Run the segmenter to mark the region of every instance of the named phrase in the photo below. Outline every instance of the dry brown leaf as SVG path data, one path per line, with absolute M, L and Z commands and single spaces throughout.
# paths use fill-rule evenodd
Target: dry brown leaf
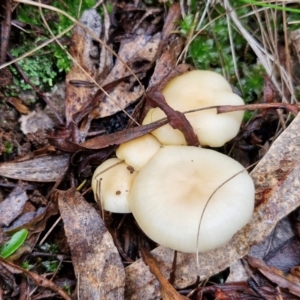
M 77 87 L 69 83 L 74 80 L 79 81 L 91 81 L 90 77 L 95 80 L 99 74 L 100 54 L 97 50 L 98 49 L 93 38 L 87 33 L 80 26 L 76 25 L 73 30 L 72 34 L 70 52 L 72 56 L 77 62 L 86 72 L 85 73 L 75 64 L 66 77 L 66 116 L 67 126 L 71 121 L 73 115 L 79 111 L 88 102 L 90 98 L 95 92 L 95 88 L 80 86 L 82 87 Z M 100 38 L 100 35 L 102 31 L 102 25 L 100 16 L 95 9 L 90 9 L 85 11 L 79 21 L 81 23 L 89 29 L 95 36 Z
M 50 202 L 47 207 L 39 207 L 36 211 L 32 212 L 29 212 L 24 214 L 14 221 L 10 226 L 6 228 L 6 232 L 8 233 L 12 233 L 23 228 L 27 228 L 30 232 L 31 234 L 36 233 L 42 232 L 45 228 L 48 220 L 51 216 L 55 215 L 58 213 L 58 209 L 56 204 L 52 202 Z
M 87 141 L 81 144 L 80 146 L 85 147 L 85 149 L 101 149 L 108 146 L 113 145 L 118 145 L 120 144 L 142 136 L 149 133 L 159 127 L 167 123 L 167 120 L 162 119 L 155 122 L 149 124 L 136 127 L 134 127 L 117 132 L 108 135 L 98 136 Z
M 64 223 L 64 227 L 71 253 L 75 273 L 78 280 L 78 295 L 80 299 L 123 299 L 124 295 L 124 288 L 125 274 L 121 259 L 111 237 L 99 215 L 94 208 L 89 205 L 75 188 L 72 188 L 67 191 L 59 191 L 53 196 L 58 200 L 59 208 Z
M 163 50 L 161 55 L 157 61 L 156 66 L 150 80 L 147 90 L 151 90 L 153 86 L 155 89 L 162 90 L 159 88 L 161 84 L 172 70 L 176 67 L 177 59 L 183 47 L 183 40 L 177 36 L 172 36 L 165 42 Z
M 178 293 L 171 284 L 164 276 L 161 272 L 159 268 L 158 262 L 156 260 L 147 250 L 142 248 L 141 250 L 142 252 L 142 256 L 144 261 L 148 266 L 150 270 L 150 271 L 157 279 L 160 283 L 161 287 L 160 287 L 162 299 L 165 300 L 183 300 L 188 299 L 188 298 Z
M 23 210 L 23 208 L 25 204 L 28 199 L 28 197 L 26 193 L 26 189 L 22 186 L 18 185 L 9 195 L 6 199 L 1 202 L 0 203 L 0 226 L 4 226 L 2 225 L 8 226 Z
M 19 161 L 4 163 L 0 164 L 0 175 L 10 178 L 27 181 L 46 182 L 55 182 L 61 178 L 66 173 L 69 162 L 69 155 L 60 155 L 58 156 L 44 156 L 31 159 L 24 161 Z
M 272 282 L 279 286 L 279 287 L 288 289 L 291 293 L 295 295 L 300 297 L 300 279 L 295 276 L 291 274 L 286 274 L 283 272 L 279 270 L 274 267 L 270 267 L 260 259 L 248 256 L 247 260 L 249 263 L 253 268 L 257 268 L 260 272 Z
M 143 72 L 149 69 L 152 65 L 156 56 L 161 38 L 161 33 L 157 33 L 152 36 L 145 33 L 141 33 L 132 37 L 122 39 L 118 54 L 120 58 L 130 66 L 133 72 L 138 72 L 138 69 L 134 68 L 134 64 L 140 62 L 147 62 L 147 66 L 143 68 Z M 125 108 L 130 104 L 138 100 L 142 95 L 144 91 L 143 87 L 137 84 L 135 77 L 130 77 L 130 79 L 118 85 L 110 94 L 110 98 L 114 99 L 114 101 L 108 98 L 105 99 L 93 113 L 94 119 L 111 115 Z M 126 77 L 131 74 L 124 64 L 120 59 L 117 59 L 114 67 L 102 84 L 102 86 L 121 78 Z
M 21 100 L 15 97 L 9 97 L 7 101 L 12 105 L 13 105 L 18 112 L 22 114 L 29 114 L 30 112 L 30 111 L 27 106 L 23 104 Z
M 295 235 L 291 223 L 289 215 L 278 222 L 276 226 L 272 232 L 260 243 L 251 247 L 249 255 L 254 257 L 263 259 L 267 264 L 273 266 L 282 270 L 288 272 L 291 267 L 296 265 L 300 260 L 300 253 L 295 250 L 299 248 L 299 243 L 296 239 L 296 244 L 293 243 Z M 230 274 L 226 281 L 226 282 L 247 281 L 249 278 L 249 273 L 247 269 L 243 263 L 239 259 L 237 262 L 230 266 Z
M 177 64 L 177 60 L 182 50 L 184 42 L 183 38 L 178 35 L 173 33 L 178 25 L 181 19 L 181 11 L 179 3 L 173 3 L 170 7 L 163 27 L 162 34 L 162 40 L 159 48 L 158 57 L 154 71 L 149 82 L 148 89 L 154 86 L 157 88 L 157 86 L 173 69 Z
M 196 265 L 196 256 L 193 254 L 178 253 L 178 263 L 176 269 L 176 275 L 175 288 L 182 288 L 194 283 L 198 274 L 202 278 L 211 276 L 219 272 L 229 266 L 248 253 L 252 246 L 264 240 L 276 226 L 277 222 L 300 205 L 300 181 L 299 177 L 300 171 L 300 146 L 300 136 L 299 132 L 300 124 L 300 115 L 298 115 L 291 124 L 276 140 L 268 152 L 251 173 L 257 190 L 256 199 L 257 206 L 249 223 L 233 237 L 231 241 L 218 249 L 200 254 L 199 259 L 200 265 L 198 271 Z M 153 284 L 154 277 L 147 269 L 141 261 L 137 261 L 130 266 L 126 268 L 126 289 L 127 287 L 126 299 L 132 299 L 136 297 L 139 299 L 158 299 L 159 292 L 157 284 Z M 152 251 L 152 255 L 165 267 L 167 272 L 171 271 L 172 265 L 173 251 L 163 247 L 158 247 Z

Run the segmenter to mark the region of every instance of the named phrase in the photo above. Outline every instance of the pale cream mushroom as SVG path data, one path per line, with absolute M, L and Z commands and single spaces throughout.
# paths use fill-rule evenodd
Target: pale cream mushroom
M 162 92 L 168 104 L 174 109 L 182 112 L 217 105 L 244 105 L 243 100 L 237 95 L 233 93 L 230 84 L 220 75 L 212 71 L 194 70 L 179 76 L 171 80 L 165 87 Z M 217 114 L 215 109 L 206 110 L 185 114 L 196 134 L 201 145 L 215 147 L 220 147 L 237 135 L 243 118 L 243 112 L 241 111 Z M 186 141 L 182 133 L 178 130 L 172 128 L 168 123 L 152 132 L 152 133 L 163 145 L 186 145 Z M 159 108 L 149 109 L 149 111 L 142 123 L 145 125 L 166 117 L 163 111 Z
M 129 208 L 127 199 L 134 179 L 137 173 L 132 167 L 128 165 L 124 162 L 117 158 L 111 158 L 102 163 L 95 171 L 92 180 L 92 187 L 94 194 L 95 199 L 100 203 L 103 208 L 108 211 L 118 213 L 127 213 L 131 212 L 130 208 Z
M 201 252 L 216 248 L 228 242 L 234 234 L 250 220 L 254 207 L 254 186 L 251 178 L 241 165 L 231 158 L 212 150 L 188 146 L 165 146 L 156 153 L 135 177 L 129 196 L 129 206 L 137 222 L 143 231 L 154 241 L 164 246 L 183 252 L 194 253 L 197 249 Z M 200 227 L 199 242 L 197 246 L 197 234 L 202 213 L 203 217 Z
M 147 134 L 139 138 L 124 143 L 120 145 L 116 152 L 116 156 L 120 159 L 124 160 L 128 165 L 132 166 L 135 170 L 139 171 L 148 161 L 160 148 L 161 144 L 152 134 Z

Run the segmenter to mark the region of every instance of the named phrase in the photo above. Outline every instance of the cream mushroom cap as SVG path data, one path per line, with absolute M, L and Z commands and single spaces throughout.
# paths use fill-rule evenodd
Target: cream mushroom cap
M 135 178 L 129 197 L 129 205 L 138 224 L 147 235 L 156 242 L 162 245 L 182 252 L 195 253 L 197 249 L 197 232 L 202 213 L 206 205 L 200 228 L 198 251 L 202 252 L 217 248 L 230 240 L 232 236 L 250 220 L 254 207 L 254 186 L 251 178 L 241 165 L 234 160 L 215 151 L 201 148 L 184 146 L 166 146 L 157 152 Z
M 135 170 L 139 171 L 148 161 L 160 148 L 161 144 L 152 134 L 147 134 L 139 138 L 124 143 L 120 145 L 116 152 L 116 156 L 120 159 L 124 160 L 126 164 L 132 166 Z
M 103 208 L 108 211 L 118 213 L 130 213 L 131 211 L 128 205 L 128 195 L 131 189 L 132 184 L 137 172 L 135 171 L 129 166 L 118 158 L 111 158 L 102 163 L 95 171 L 92 180 L 92 187 L 94 194 L 95 199 L 101 202 Z
M 220 75 L 212 71 L 194 70 L 179 76 L 171 80 L 165 87 L 162 92 L 168 104 L 174 109 L 182 112 L 210 106 L 221 105 L 244 105 L 243 101 L 238 95 L 234 94 L 228 82 Z M 228 141 L 237 135 L 243 118 L 243 112 L 241 111 L 217 114 L 216 109 L 210 109 L 186 114 L 187 118 L 191 124 L 196 134 L 201 145 L 205 146 L 218 147 L 223 145 Z M 169 145 L 186 145 L 186 141 L 182 133 L 178 130 L 173 129 L 169 124 L 167 124 L 151 132 L 162 144 Z M 158 108 L 150 109 L 143 121 L 143 125 L 151 123 L 165 117 L 164 112 Z

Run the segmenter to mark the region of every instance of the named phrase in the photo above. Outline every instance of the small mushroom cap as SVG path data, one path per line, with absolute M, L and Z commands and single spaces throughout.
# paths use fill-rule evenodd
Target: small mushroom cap
M 233 93 L 229 83 L 220 75 L 214 72 L 195 70 L 179 76 L 171 80 L 162 91 L 168 104 L 174 109 L 182 112 L 217 105 L 240 105 L 244 104 L 243 100 L 237 95 Z M 216 108 L 187 114 L 185 115 L 191 124 L 196 134 L 201 145 L 207 145 L 213 147 L 220 147 L 237 135 L 243 118 L 243 112 L 241 111 L 217 114 Z M 186 145 L 186 141 L 182 133 L 178 130 L 173 129 L 168 123 L 154 131 L 152 133 L 163 145 Z M 164 113 L 160 108 L 150 109 L 142 123 L 145 125 L 166 117 Z
M 129 197 L 129 205 L 136 220 L 143 231 L 156 242 L 164 246 L 183 252 L 193 253 L 197 252 L 197 233 L 202 213 L 206 205 L 200 228 L 198 250 L 202 252 L 216 248 L 228 242 L 234 234 L 250 220 L 254 207 L 254 186 L 251 178 L 241 165 L 234 160 L 215 151 L 196 147 L 178 146 L 166 146 L 157 152 L 135 178 Z
M 119 147 L 116 152 L 118 158 L 125 161 L 125 163 L 131 166 L 136 170 L 139 171 L 148 161 L 160 148 L 161 144 L 153 135 L 148 134 L 141 137 L 122 144 Z
M 122 161 L 116 158 L 111 158 L 102 163 L 95 171 L 92 180 L 92 187 L 94 194 L 95 199 L 102 204 L 104 209 L 111 212 L 120 213 L 130 213 L 131 211 L 128 205 L 128 194 L 132 186 L 133 181 L 137 173 L 134 169 Z

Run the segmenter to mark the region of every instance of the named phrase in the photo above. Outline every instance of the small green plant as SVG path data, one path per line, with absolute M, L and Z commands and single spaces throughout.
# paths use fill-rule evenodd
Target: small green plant
M 27 261 L 25 261 L 21 263 L 21 267 L 26 270 L 30 270 L 34 268 L 34 265 L 30 264 L 29 261 L 25 260 Z
M 12 235 L 9 241 L 3 245 L 0 249 L 0 256 L 4 258 L 6 258 L 8 257 L 16 251 L 22 246 L 26 239 L 28 234 L 28 230 L 26 229 L 22 229 Z
M 29 67 L 33 74 L 32 74 L 34 78 L 40 78 L 43 83 L 48 83 L 49 87 L 53 85 L 53 80 L 57 74 L 54 74 L 53 71 L 56 67 L 56 72 L 68 72 L 71 67 L 71 61 L 62 48 L 57 43 L 52 43 L 46 47 L 46 51 L 50 51 L 49 55 L 45 56 L 44 61 L 34 58 L 38 55 L 35 51 L 34 56 L 31 60 L 37 64 L 40 64 L 47 69 L 43 72 L 34 70 L 33 67 Z M 38 8 L 30 5 L 20 4 L 17 11 L 17 18 L 22 22 L 33 25 L 42 29 L 44 28 L 43 37 L 37 36 L 33 30 L 30 34 L 30 38 L 34 39 L 33 45 L 52 36 L 48 33 L 40 16 Z M 84 2 L 68 0 L 63 1 L 55 0 L 50 3 L 54 7 L 64 11 L 72 17 L 78 19 L 84 10 L 90 8 L 95 4 L 95 0 L 85 0 Z M 42 10 L 51 29 L 55 35 L 60 33 L 72 25 L 73 23 L 68 17 L 50 10 Z M 68 36 L 72 35 L 70 31 L 67 35 Z M 17 56 L 16 53 L 12 55 Z M 28 88 L 30 87 L 24 85 Z
M 4 145 L 5 149 L 5 153 L 8 154 L 12 154 L 13 152 L 13 143 L 9 141 L 5 141 Z
M 232 28 L 231 32 L 236 58 L 233 58 L 228 28 L 225 9 L 220 5 L 215 5 L 214 9 L 211 10 L 201 26 L 206 28 L 192 41 L 189 47 L 189 51 L 187 57 L 187 62 L 193 64 L 199 69 L 211 69 L 225 75 L 229 79 L 232 84 L 241 89 L 245 102 L 248 103 L 257 99 L 261 96 L 263 87 L 263 76 L 264 72 L 262 67 L 257 64 L 255 56 L 251 52 L 247 52 L 247 41 L 241 36 L 239 32 Z M 185 36 L 187 36 L 192 27 L 196 13 L 197 12 L 192 10 L 192 14 L 186 16 L 181 23 L 181 33 Z M 242 1 L 236 0 L 235 5 L 238 14 L 245 14 L 247 9 Z M 233 59 L 236 59 L 237 70 L 240 80 L 240 87 L 238 81 Z M 200 11 L 200 17 L 203 11 Z M 203 10 L 204 6 L 199 9 Z
M 23 59 L 18 62 L 21 68 L 32 83 L 36 86 L 41 89 L 48 89 L 53 86 L 54 80 L 57 75 L 57 71 L 55 71 L 53 67 L 53 63 L 49 57 L 39 52 L 34 54 L 34 56 L 30 56 Z M 11 70 L 14 75 L 14 81 L 15 85 L 20 87 L 23 90 L 30 90 L 33 88 L 23 80 L 19 75 L 17 71 L 14 67 L 11 67 Z M 26 44 L 14 49 L 11 52 L 14 57 L 17 57 L 25 53 L 29 50 L 28 46 Z
M 62 289 L 65 290 L 68 295 L 71 295 L 71 287 L 68 283 L 64 283 L 62 286 Z
M 46 269 L 47 272 L 51 272 L 52 273 L 56 271 L 59 265 L 59 261 L 55 260 L 53 261 L 44 261 L 40 264 Z
M 57 254 L 59 252 L 58 249 L 58 245 L 54 243 L 45 243 L 38 247 L 42 250 L 42 251 L 54 254 Z

